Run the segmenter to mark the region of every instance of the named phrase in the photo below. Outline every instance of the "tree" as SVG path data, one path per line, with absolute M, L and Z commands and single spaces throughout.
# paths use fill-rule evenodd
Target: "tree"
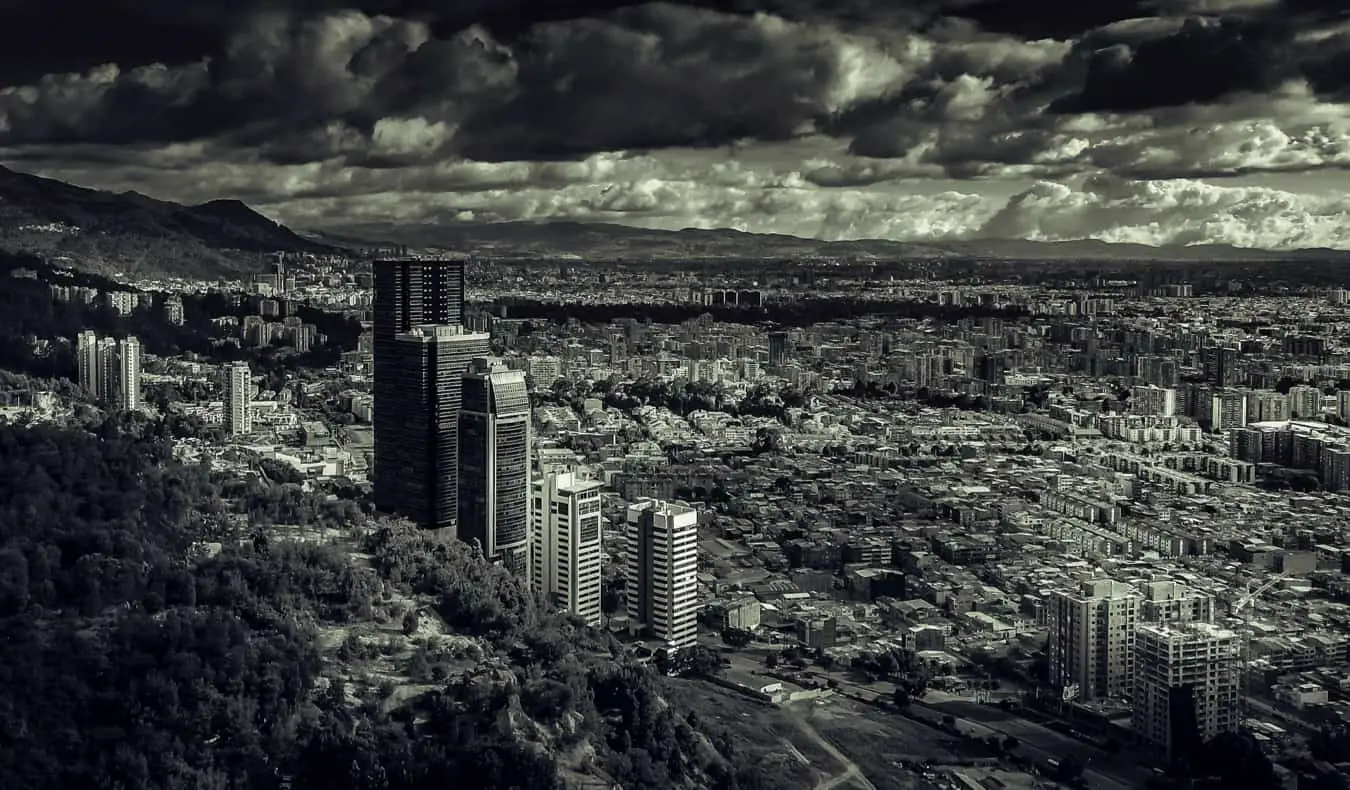
M 411 655 L 407 669 L 408 676 L 416 682 L 424 681 L 431 676 L 432 668 L 427 650 L 424 645 L 418 645 Z
M 1075 784 L 1081 781 L 1086 767 L 1082 760 L 1075 755 L 1070 754 L 1063 757 L 1056 767 L 1054 774 L 1055 780 L 1068 784 Z
M 420 624 L 420 619 L 416 609 L 412 609 L 405 614 L 402 621 L 402 632 L 407 636 L 412 636 L 418 631 Z
M 765 666 L 770 669 L 776 669 L 780 662 L 780 655 L 775 652 L 771 652 L 765 655 L 764 660 Z
M 728 628 L 723 630 L 721 635 L 724 642 L 731 647 L 739 648 L 747 646 L 753 640 L 753 634 L 748 629 Z
M 902 709 L 907 708 L 911 702 L 910 694 L 902 687 L 898 687 L 894 690 L 892 701 L 895 706 Z
M 260 458 L 257 463 L 260 473 L 273 484 L 291 484 L 298 485 L 304 483 L 304 477 L 294 467 L 271 458 Z
M 1002 740 L 1001 745 L 1003 751 L 1009 753 L 1016 751 L 1020 745 L 1020 741 L 1014 736 L 1009 735 Z
M 601 605 L 602 611 L 607 620 L 620 610 L 623 603 L 622 582 L 621 581 L 606 581 L 602 587 Z
M 1238 790 L 1270 790 L 1281 786 L 1270 759 L 1265 755 L 1260 746 L 1251 736 L 1233 733 L 1225 733 L 1205 742 L 1185 767 L 1185 773 L 1197 780 L 1197 786 L 1219 789 L 1234 788 Z
M 716 652 L 703 645 L 695 645 L 681 651 L 679 655 L 680 665 L 688 672 L 697 676 L 711 677 L 721 674 L 723 668 L 720 657 Z
M 394 790 L 449 786 L 559 789 L 554 745 L 541 749 L 501 726 L 503 712 L 518 704 L 541 724 L 568 714 L 574 730 L 559 727 L 558 750 L 587 738 L 598 768 L 624 787 L 702 787 L 704 763 L 729 764 L 735 753 L 709 724 L 697 729 L 676 700 L 666 700 L 653 670 L 625 657 L 609 635 L 545 610 L 508 570 L 491 564 L 460 541 L 384 518 L 360 532 L 360 547 L 370 562 L 355 564 L 346 548 L 275 540 L 265 553 L 249 547 L 247 520 L 255 514 L 308 527 L 344 519 L 357 503 L 212 473 L 206 466 L 180 464 L 162 424 L 131 416 L 69 428 L 0 426 L 0 730 L 23 743 L 0 758 L 0 787 L 277 787 L 278 776 L 293 776 L 293 787 Z M 476 672 L 408 698 L 383 685 L 385 699 L 351 706 L 342 678 L 351 662 L 384 660 L 400 653 L 404 640 L 393 635 L 379 645 L 346 638 L 331 662 L 320 634 L 372 619 L 372 605 L 393 606 L 380 592 L 392 588 L 402 596 L 429 599 L 451 629 L 474 636 L 489 682 Z M 445 676 L 446 659 L 422 643 L 411 653 L 406 670 L 417 678 Z M 768 772 L 751 763 L 736 772 L 738 788 L 770 786 Z M 201 552 L 204 543 L 220 544 L 218 553 Z M 509 672 L 518 682 L 496 682 Z

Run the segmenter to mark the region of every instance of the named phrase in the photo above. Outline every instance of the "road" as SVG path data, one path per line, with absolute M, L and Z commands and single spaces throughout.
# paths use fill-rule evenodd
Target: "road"
M 790 713 L 793 720 L 804 734 L 835 760 L 844 769 L 842 773 L 823 780 L 815 786 L 815 790 L 831 790 L 854 780 L 866 790 L 877 790 L 862 772 L 857 764 L 841 752 L 831 743 L 821 735 L 807 719 L 794 711 Z

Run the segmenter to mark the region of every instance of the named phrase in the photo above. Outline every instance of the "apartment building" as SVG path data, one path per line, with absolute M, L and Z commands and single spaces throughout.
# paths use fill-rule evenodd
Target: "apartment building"
M 1139 628 L 1135 641 L 1135 676 L 1132 700 L 1134 729 L 1146 740 L 1167 749 L 1169 755 L 1189 750 L 1220 734 L 1236 730 L 1239 720 L 1239 699 L 1241 642 L 1235 632 L 1207 623 L 1187 623 L 1171 625 L 1144 625 Z
M 687 505 L 657 500 L 644 500 L 628 506 L 626 522 L 627 553 L 626 562 L 627 584 L 627 613 L 631 623 L 642 628 L 654 638 L 673 648 L 690 646 L 696 642 L 699 603 L 697 593 L 697 511 Z
M 1060 687 L 1066 698 L 1088 700 L 1103 698 L 1123 698 L 1130 695 L 1133 665 L 1134 632 L 1138 624 L 1141 596 L 1130 584 L 1106 579 L 1093 579 L 1082 583 L 1079 590 L 1062 590 L 1051 593 L 1047 600 L 1047 621 L 1049 628 L 1049 665 L 1051 682 Z
M 1177 581 L 1168 579 L 1150 581 L 1139 585 L 1142 596 L 1139 618 L 1142 623 L 1165 624 L 1192 622 L 1213 622 L 1215 603 L 1214 596 Z
M 582 478 L 573 472 L 545 476 L 533 482 L 532 522 L 530 554 L 530 578 L 535 590 L 556 607 L 579 617 L 595 627 L 602 624 L 602 573 L 601 482 Z
M 235 436 L 245 435 L 252 432 L 252 410 L 253 384 L 250 370 L 247 362 L 236 362 L 226 367 L 225 373 L 224 426 L 228 434 Z

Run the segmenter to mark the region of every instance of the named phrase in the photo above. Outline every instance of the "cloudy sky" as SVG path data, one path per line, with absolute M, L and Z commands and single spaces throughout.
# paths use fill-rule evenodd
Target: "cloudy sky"
M 295 227 L 321 227 L 368 221 L 427 222 L 561 219 L 611 221 L 650 227 L 725 227 L 834 239 L 1085 238 L 1158 244 L 1226 243 L 1265 248 L 1350 247 L 1350 18 L 1343 0 L 690 0 L 673 4 L 613 0 L 69 0 L 23 0 L 0 10 L 0 163 L 89 186 L 191 202 L 234 196 Z

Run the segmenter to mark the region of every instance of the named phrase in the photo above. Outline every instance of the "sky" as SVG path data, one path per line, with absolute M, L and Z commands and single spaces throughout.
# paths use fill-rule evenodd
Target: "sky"
M 583 0 L 41 0 L 0 6 L 0 164 L 87 186 L 187 202 L 234 197 L 293 227 L 322 229 L 369 222 L 604 221 L 656 228 L 721 227 L 830 239 L 1095 239 L 1163 245 L 1214 243 L 1273 249 L 1350 246 L 1350 13 L 1342 0 L 698 0 L 665 3 Z

